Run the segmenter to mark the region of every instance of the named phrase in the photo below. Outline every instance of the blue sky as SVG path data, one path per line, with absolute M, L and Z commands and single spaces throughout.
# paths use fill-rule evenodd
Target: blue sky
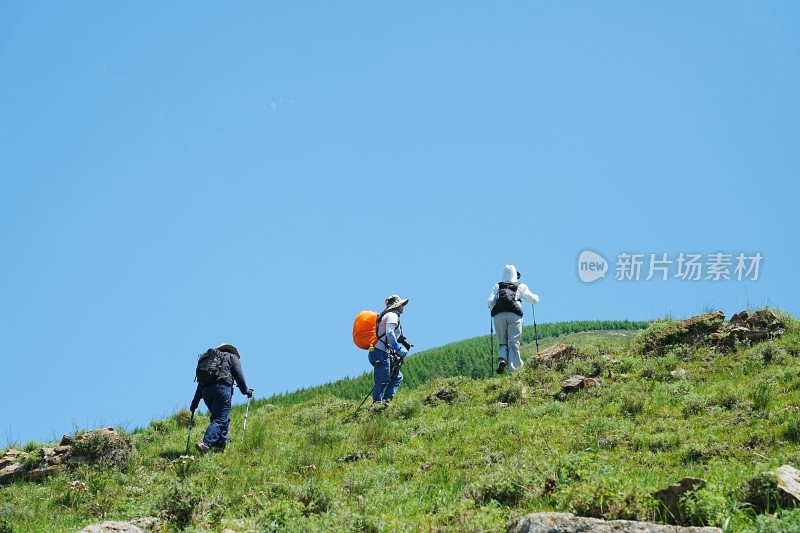
M 99 425 L 141 426 L 189 404 L 196 354 L 225 341 L 239 346 L 248 385 L 261 397 L 371 371 L 365 354 L 351 343 L 352 320 L 361 309 L 379 310 L 390 293 L 411 299 L 402 324 L 418 350 L 488 333 L 486 299 L 506 263 L 514 263 L 541 301 L 535 312 L 539 323 L 583 319 L 652 319 L 666 315 L 687 316 L 715 307 L 728 313 L 766 303 L 798 314 L 796 182 L 800 169 L 800 7 L 794 2 L 611 2 L 275 3 L 7 2 L 0 5 L 0 252 L 0 320 L 5 346 L 6 397 L 14 401 L 0 418 L 0 442 L 46 440 Z M 614 280 L 613 266 L 605 279 L 585 284 L 578 278 L 577 257 L 588 248 L 612 262 L 620 252 L 763 255 L 757 281 Z

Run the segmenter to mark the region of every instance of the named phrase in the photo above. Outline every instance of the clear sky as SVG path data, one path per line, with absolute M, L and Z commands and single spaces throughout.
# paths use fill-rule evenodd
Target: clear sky
M 194 392 L 193 374 L 197 353 L 226 341 L 239 347 L 248 384 L 261 397 L 371 371 L 365 353 L 351 343 L 352 320 L 361 309 L 380 310 L 390 293 L 410 299 L 402 324 L 416 351 L 490 332 L 486 299 L 506 263 L 514 263 L 540 298 L 536 321 L 684 317 L 717 307 L 728 314 L 765 303 L 798 314 L 797 188 L 800 162 L 800 4 L 794 1 L 546 2 L 458 2 L 4 2 L 0 4 L 0 306 L 5 405 L 0 416 L 0 443 L 59 438 L 64 433 L 103 425 L 140 426 L 187 406 Z M 587 284 L 579 278 L 578 257 L 588 249 L 607 261 L 607 276 Z M 615 279 L 623 254 L 644 254 L 641 279 Z M 679 278 L 679 254 L 701 256 L 701 280 Z M 731 260 L 728 279 L 705 279 L 715 253 Z M 764 258 L 740 282 L 735 273 L 737 255 Z M 672 270 L 646 281 L 652 253 Z

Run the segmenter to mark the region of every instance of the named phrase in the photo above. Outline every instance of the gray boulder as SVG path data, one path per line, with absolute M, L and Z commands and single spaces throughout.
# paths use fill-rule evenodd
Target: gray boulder
M 118 521 L 106 521 L 100 524 L 95 524 L 87 526 L 78 533 L 146 533 L 150 531 L 155 531 L 158 527 L 160 523 L 158 519 L 153 517 L 144 517 L 131 520 L 130 522 Z
M 87 526 L 78 533 L 144 533 L 144 530 L 128 522 L 112 521 L 106 521 L 100 524 L 95 524 Z
M 685 527 L 670 525 L 662 525 L 644 522 L 621 520 L 608 521 L 592 518 L 578 517 L 570 513 L 534 513 L 513 520 L 507 524 L 507 533 L 722 533 L 721 529 L 714 527 Z

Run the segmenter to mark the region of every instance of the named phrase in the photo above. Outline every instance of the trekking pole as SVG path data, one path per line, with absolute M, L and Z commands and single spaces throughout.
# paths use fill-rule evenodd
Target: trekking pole
M 489 376 L 491 377 L 493 373 L 494 369 L 494 353 L 493 330 L 493 318 L 490 314 L 490 348 L 491 352 L 490 367 L 490 371 Z
M 194 415 L 194 411 L 192 411 L 189 423 L 188 435 L 187 436 L 186 451 L 185 455 L 189 455 L 189 449 L 190 445 L 191 433 L 193 426 Z
M 532 310 L 534 327 L 535 337 L 536 353 L 539 354 L 538 334 L 536 321 L 535 316 L 535 308 L 533 304 L 531 304 Z
M 372 393 L 372 392 L 371 388 L 370 391 L 365 397 L 354 412 L 353 413 L 348 419 L 354 417 L 355 415 L 361 407 L 366 401 Z
M 372 394 L 372 388 L 368 393 L 353 413 L 348 417 L 343 420 L 344 423 L 348 420 L 352 419 L 357 413 L 363 405 Z M 386 387 L 385 385 L 381 396 L 385 391 L 387 385 L 388 387 L 388 381 Z M 391 373 L 390 371 L 390 375 L 391 377 Z
M 365 397 L 354 412 L 348 417 L 343 420 L 343 423 L 353 418 L 357 413 L 366 401 L 372 394 L 372 389 L 371 389 Z M 398 369 L 400 365 L 395 366 L 390 364 L 390 372 L 389 377 L 386 384 L 383 389 L 381 393 L 381 398 L 388 387 L 392 375 L 394 371 Z
M 251 396 L 248 396 L 248 398 L 246 406 L 246 411 L 244 416 L 244 420 L 242 432 L 242 443 L 244 444 L 245 431 L 247 426 L 247 422 L 249 410 L 250 400 L 251 402 Z

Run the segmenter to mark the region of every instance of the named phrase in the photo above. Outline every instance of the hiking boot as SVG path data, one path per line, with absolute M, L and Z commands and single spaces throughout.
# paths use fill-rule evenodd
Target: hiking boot
M 506 360 L 500 358 L 497 370 L 497 374 L 503 374 L 507 365 L 507 364 Z
M 203 442 L 199 442 L 195 444 L 197 449 L 201 454 L 205 454 L 208 453 L 211 449 L 212 448 Z
M 225 447 L 223 446 L 212 446 L 214 447 L 210 447 L 210 449 L 212 452 L 219 453 L 224 453 L 225 451 Z
M 371 407 L 371 410 L 374 411 L 379 412 L 383 411 L 388 408 L 390 402 L 387 400 L 381 400 L 383 401 L 374 402 Z

